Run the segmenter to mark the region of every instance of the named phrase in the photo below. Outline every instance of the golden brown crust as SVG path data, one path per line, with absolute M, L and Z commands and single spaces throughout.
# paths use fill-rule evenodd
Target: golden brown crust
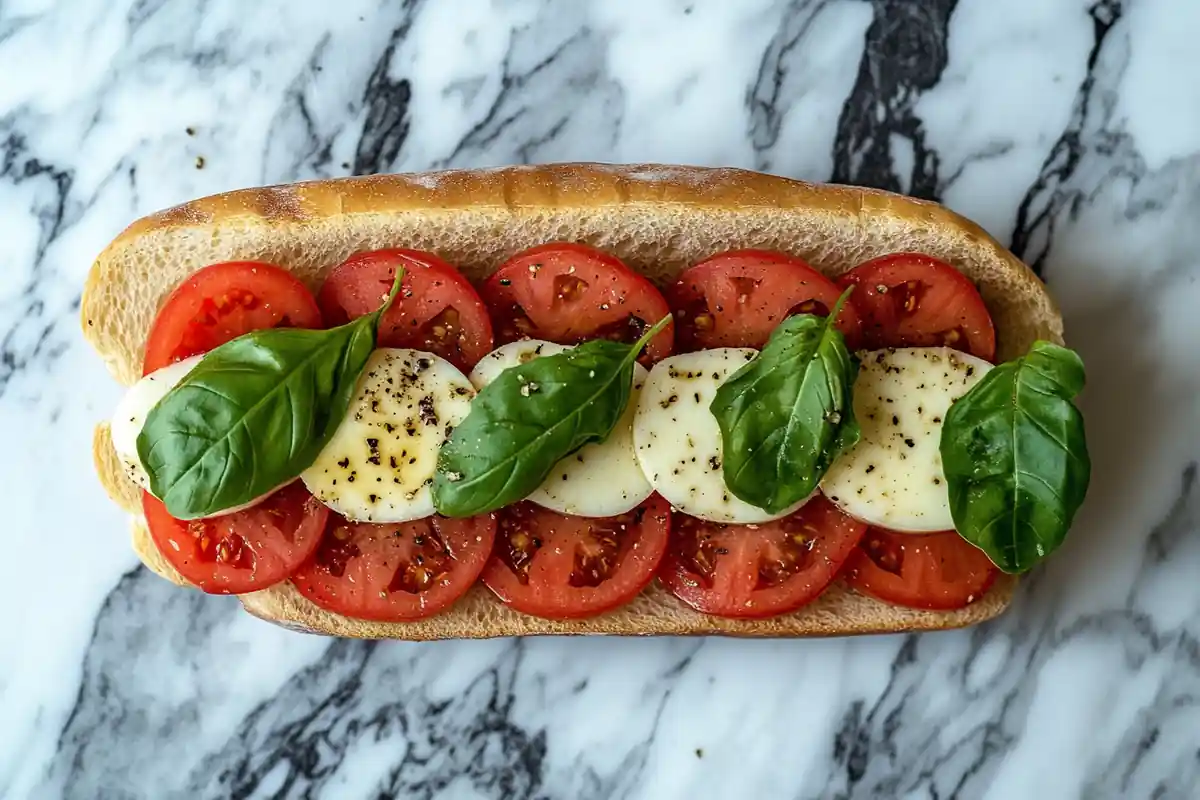
M 84 333 L 118 379 L 129 385 L 139 376 L 146 335 L 160 303 L 179 282 L 204 265 L 220 260 L 257 259 L 283 265 L 315 289 L 330 269 L 354 252 L 395 245 L 435 251 L 478 281 L 519 249 L 557 239 L 587 242 L 606 249 L 661 285 L 707 254 L 752 246 L 793 253 L 832 277 L 874 256 L 901 251 L 920 251 L 950 262 L 977 284 L 997 326 L 999 358 L 1020 355 L 1037 337 L 1061 342 L 1063 326 L 1055 304 L 1030 270 L 975 224 L 938 205 L 867 189 L 813 185 L 736 169 L 568 164 L 559 165 L 356 178 L 244 190 L 197 200 L 136 221 L 101 254 L 88 277 L 81 310 Z M 958 627 L 993 617 L 1006 607 L 1016 581 L 1004 576 L 984 598 L 960 612 L 928 612 L 885 605 L 835 584 L 816 602 L 794 614 L 755 622 L 723 620 L 697 614 L 654 585 L 627 607 L 589 620 L 556 623 L 511 612 L 479 586 L 449 611 L 418 623 L 373 623 L 344 618 L 317 608 L 287 584 L 242 598 L 249 612 L 289 627 L 345 636 L 421 639 L 555 633 L 669 634 L 722 634 L 752 636 L 829 635 Z M 100 426 L 94 444 L 96 466 L 107 492 L 124 508 L 136 514 L 139 495 L 112 452 L 106 426 Z M 140 523 L 135 525 L 135 547 L 151 569 L 179 583 L 183 579 L 163 560 Z

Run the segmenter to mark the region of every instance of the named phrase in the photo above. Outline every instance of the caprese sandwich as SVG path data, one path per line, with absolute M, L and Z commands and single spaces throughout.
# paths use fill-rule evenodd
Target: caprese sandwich
M 135 223 L 96 263 L 83 304 L 84 330 L 121 378 L 141 371 L 96 439 L 96 459 L 104 484 L 135 516 L 135 545 L 149 567 L 181 584 L 241 597 L 249 610 L 275 622 L 324 633 L 415 638 L 549 632 L 813 634 L 948 627 L 985 619 L 1003 608 L 1015 574 L 1031 568 L 1061 543 L 1086 492 L 1090 469 L 1081 416 L 1072 401 L 1084 384 L 1081 360 L 1059 343 L 1061 325 L 1039 281 L 984 234 L 943 209 L 894 196 L 803 184 L 740 171 L 564 165 L 302 184 L 212 197 Z M 868 204 L 886 199 L 873 230 Z

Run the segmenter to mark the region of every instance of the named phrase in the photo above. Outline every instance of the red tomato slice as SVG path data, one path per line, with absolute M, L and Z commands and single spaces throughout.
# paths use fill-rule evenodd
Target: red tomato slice
M 678 343 L 681 352 L 721 347 L 763 347 L 776 327 L 788 316 L 805 313 L 827 316 L 842 292 L 834 283 L 799 258 L 764 250 L 740 250 L 716 255 L 686 270 L 667 292 L 671 307 L 675 311 Z M 855 308 L 848 302 L 841 311 L 837 324 L 852 348 L 857 346 L 859 323 Z
M 353 523 L 334 513 L 313 557 L 298 569 L 292 577 L 293 584 L 306 597 L 323 608 L 345 616 L 380 621 L 409 621 L 431 616 L 458 600 L 475 583 L 491 552 L 496 526 L 493 515 L 480 515 L 462 520 L 435 516 L 400 524 Z
M 868 349 L 898 347 L 949 346 L 992 362 L 995 356 L 995 330 L 989 313 L 977 289 L 967 277 L 945 262 L 920 254 L 907 253 L 881 257 L 865 263 L 842 275 L 838 280 L 840 286 L 858 285 L 851 298 L 863 320 L 863 346 Z
M 649 281 L 631 270 L 618 259 L 594 248 L 578 244 L 557 243 L 532 248 L 513 257 L 488 279 L 481 291 L 492 315 L 498 345 L 530 337 L 564 344 L 574 344 L 591 339 L 603 338 L 626 342 L 635 341 L 670 311 L 665 299 Z M 641 360 L 649 364 L 671 354 L 673 344 L 673 325 L 669 325 L 648 344 Z
M 871 526 L 847 562 L 845 576 L 853 588 L 884 601 L 910 607 L 937 610 L 950 610 L 964 607 L 983 596 L 999 572 L 982 551 L 967 542 L 954 530 L 927 534 L 900 534 Z
M 312 554 L 320 541 L 330 511 L 306 491 L 302 483 L 297 481 L 276 492 L 252 508 L 213 518 L 185 521 L 172 517 L 160 501 L 143 491 L 143 510 L 153 540 L 166 560 L 191 583 L 206 592 L 214 594 L 238 594 L 260 590 L 283 581 Z
M 524 613 L 551 619 L 581 618 L 598 614 L 631 601 L 652 579 L 666 550 L 670 525 L 669 504 L 656 494 L 628 514 L 601 520 L 563 515 L 525 501 L 499 511 L 499 533 L 496 552 L 483 575 L 484 582 L 504 603 Z
M 451 265 L 431 253 L 411 250 L 391 249 L 357 254 L 334 269 L 319 291 L 318 302 L 328 325 L 339 325 L 378 309 L 391 289 L 397 265 L 405 269 L 401 292 L 382 319 L 379 331 L 379 346 L 411 348 L 435 353 L 467 373 L 493 346 L 492 328 L 486 307 L 468 280 Z
M 866 525 L 842 513 L 830 502 L 818 494 L 794 514 L 773 522 L 754 525 L 729 525 L 707 522 L 679 514 L 674 516 L 671 546 L 660 570 L 660 579 L 675 596 L 697 610 L 711 615 L 739 618 L 764 618 L 793 611 L 818 597 L 833 580 L 866 529 Z
M 203 353 L 251 331 L 275 327 L 322 328 L 321 314 L 310 291 L 290 273 L 270 264 L 255 262 L 228 262 L 208 266 L 196 272 L 173 291 L 159 311 L 149 334 L 142 373 L 147 374 L 184 358 Z

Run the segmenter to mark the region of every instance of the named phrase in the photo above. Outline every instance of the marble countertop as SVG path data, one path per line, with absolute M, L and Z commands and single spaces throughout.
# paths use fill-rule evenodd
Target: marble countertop
M 142 0 L 0 0 L 0 476 L 9 515 L 0 599 L 0 797 L 800 798 L 1189 798 L 1200 781 L 1200 498 L 1195 491 L 1200 445 L 1200 46 L 1200 7 L 1185 0 L 876 0 L 541 2 Z M 83 279 L 94 255 L 132 218 L 191 197 L 247 185 L 348 174 L 577 159 L 739 165 L 801 178 L 873 185 L 938 199 L 979 221 L 1045 277 L 1062 304 L 1069 338 L 1090 367 L 1084 405 L 1096 469 L 1089 499 L 1063 552 L 1024 584 L 1010 613 L 971 631 L 820 641 L 538 639 L 419 644 L 336 642 L 289 633 L 241 614 L 236 601 L 177 590 L 139 568 L 125 540 L 126 522 L 94 480 L 88 448 L 93 424 L 110 413 L 120 390 L 80 338 L 77 313 Z

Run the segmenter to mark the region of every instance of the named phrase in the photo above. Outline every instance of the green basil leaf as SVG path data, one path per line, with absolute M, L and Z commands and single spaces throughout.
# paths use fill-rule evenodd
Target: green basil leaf
M 1084 366 L 1078 355 L 1071 350 L 1039 340 L 1025 356 L 994 368 L 950 407 L 944 422 L 940 446 L 954 526 L 965 539 L 983 550 L 1001 570 L 1011 573 L 1025 572 L 1060 546 L 1086 493 L 1090 478 L 1090 460 L 1086 444 L 1083 417 L 1072 401 L 1085 384 Z
M 853 414 L 851 395 L 859 365 L 833 323 L 851 290 L 847 289 L 827 317 L 798 315 L 787 318 L 775 331 L 759 355 L 735 373 L 718 390 L 710 406 L 722 433 L 724 482 L 735 496 L 768 512 L 777 514 L 810 496 L 836 456 L 857 442 L 861 432 Z
M 345 415 L 360 374 L 375 346 L 379 318 L 394 299 L 403 275 L 399 269 L 391 291 L 380 310 L 329 330 L 273 329 L 250 332 L 208 352 L 197 366 L 152 409 L 137 440 L 138 454 L 149 475 L 151 493 L 160 498 L 171 515 L 181 520 L 209 516 L 251 501 L 298 477 L 316 458 Z
M 547 356 L 507 369 L 476 395 L 468 415 L 442 447 L 432 489 L 436 510 L 445 516 L 464 517 L 491 511 L 521 500 L 540 486 L 558 461 L 587 444 L 604 440 L 616 425 L 629 401 L 636 360 L 646 343 L 671 321 L 669 315 L 651 328 L 633 345 L 604 340 L 589 341 L 559 355 Z

